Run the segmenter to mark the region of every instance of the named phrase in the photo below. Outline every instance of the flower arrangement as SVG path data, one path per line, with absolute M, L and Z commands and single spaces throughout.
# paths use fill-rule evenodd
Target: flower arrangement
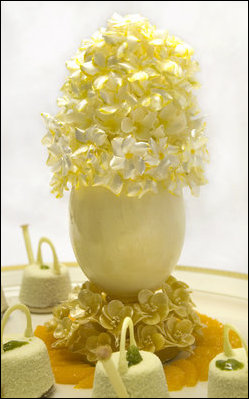
M 51 329 L 56 340 L 53 346 L 66 348 L 75 353 L 81 354 L 83 358 L 92 363 L 97 362 L 96 351 L 98 347 L 107 345 L 111 347 L 113 351 L 117 351 L 120 343 L 120 336 L 123 322 L 126 317 L 131 317 L 134 324 L 136 342 L 139 349 L 159 353 L 168 349 L 170 358 L 173 349 L 174 354 L 181 350 L 191 351 L 196 335 L 201 335 L 203 327 L 197 314 L 194 310 L 190 295 L 189 287 L 184 283 L 170 276 L 160 291 L 141 290 L 136 302 L 127 304 L 120 300 L 112 299 L 88 281 L 80 287 L 75 287 L 73 292 L 69 296 L 68 300 L 54 309 L 53 319 L 46 324 Z
M 42 114 L 48 131 L 42 141 L 48 150 L 47 164 L 53 172 L 51 183 L 53 193 L 59 198 L 70 187 L 89 186 L 105 186 L 118 196 L 122 192 L 129 196 L 141 197 L 148 191 L 156 192 L 160 183 L 174 194 L 178 194 L 184 186 L 189 186 L 193 194 L 198 194 L 199 186 L 205 183 L 204 166 L 208 158 L 206 145 L 207 139 L 204 134 L 205 124 L 199 113 L 196 98 L 192 92 L 199 87 L 195 75 L 199 65 L 193 58 L 193 49 L 181 40 L 155 28 L 147 19 L 137 15 L 128 15 L 124 17 L 115 14 L 107 23 L 107 29 L 102 28 L 89 39 L 83 41 L 76 54 L 66 64 L 70 73 L 62 87 L 63 97 L 58 99 L 59 113 L 54 117 Z

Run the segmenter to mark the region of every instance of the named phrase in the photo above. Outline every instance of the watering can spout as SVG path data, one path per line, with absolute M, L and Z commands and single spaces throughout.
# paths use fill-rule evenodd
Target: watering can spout
M 35 263 L 32 247 L 29 232 L 29 225 L 27 224 L 23 225 L 21 225 L 21 226 L 23 233 L 24 240 L 26 248 L 26 250 L 28 258 L 29 264 L 31 264 Z

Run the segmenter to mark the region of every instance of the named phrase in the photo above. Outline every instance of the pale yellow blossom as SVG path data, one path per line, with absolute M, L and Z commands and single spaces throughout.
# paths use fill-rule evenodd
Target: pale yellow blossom
M 66 64 L 69 73 L 62 88 L 63 95 L 57 101 L 60 110 L 55 117 L 43 113 L 47 131 L 42 141 L 49 151 L 47 163 L 53 174 L 51 182 L 52 191 L 58 198 L 71 187 L 105 186 L 118 196 L 123 190 L 126 195 L 140 197 L 149 191 L 156 192 L 161 181 L 173 194 L 178 194 L 184 186 L 189 186 L 194 195 L 198 194 L 199 186 L 206 183 L 204 170 L 208 157 L 204 132 L 205 125 L 200 115 L 194 91 L 198 86 L 195 75 L 199 68 L 198 64 L 193 58 L 193 50 L 188 44 L 164 31 L 159 31 L 145 18 L 137 14 L 124 16 L 116 14 L 107 22 L 107 27 L 98 31 L 89 39 L 84 40 L 77 52 Z

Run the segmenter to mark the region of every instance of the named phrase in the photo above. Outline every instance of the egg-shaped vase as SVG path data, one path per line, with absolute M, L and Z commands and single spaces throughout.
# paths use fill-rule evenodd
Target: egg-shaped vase
M 70 236 L 73 249 L 77 260 L 85 275 L 96 285 L 111 296 L 121 298 L 131 298 L 136 296 L 141 289 L 158 289 L 172 272 L 180 256 L 184 241 L 185 227 L 185 216 L 183 196 L 176 196 L 171 194 L 165 189 L 161 187 L 158 193 L 147 193 L 141 198 L 129 197 L 124 194 L 117 196 L 104 187 L 83 187 L 77 190 L 72 188 L 70 199 Z

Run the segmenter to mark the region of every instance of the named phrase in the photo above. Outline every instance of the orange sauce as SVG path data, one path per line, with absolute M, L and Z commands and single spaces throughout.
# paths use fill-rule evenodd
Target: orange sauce
M 186 359 L 175 360 L 164 366 L 169 391 L 174 391 L 181 390 L 184 386 L 191 387 L 196 385 L 198 381 L 207 381 L 208 377 L 208 373 L 209 363 L 218 353 L 223 352 L 223 326 L 221 322 L 204 315 L 199 315 L 202 323 L 206 326 L 203 329 L 203 337 L 196 338 L 196 346 L 191 355 Z M 52 367 L 56 382 L 62 384 L 71 384 L 76 385 L 75 388 L 90 389 L 93 385 L 95 367 L 83 362 L 81 356 L 70 352 L 66 349 L 53 349 L 52 345 L 55 340 L 52 333 L 44 326 L 38 326 L 35 331 L 35 335 L 43 340 L 47 347 Z M 242 346 L 239 338 L 232 330 L 230 333 L 230 340 L 233 347 L 237 348 Z
M 209 363 L 215 356 L 223 351 L 223 324 L 218 321 L 207 316 L 199 314 L 201 321 L 205 326 L 203 329 L 203 337 L 196 338 L 196 346 L 191 355 L 186 359 L 172 361 L 169 365 L 164 366 L 165 373 L 168 384 L 169 391 L 175 391 L 180 390 L 185 386 L 195 386 L 198 381 L 207 381 L 208 375 Z M 234 332 L 230 332 L 230 341 L 234 349 L 242 346 L 239 337 Z M 184 379 L 182 373 L 184 373 Z

